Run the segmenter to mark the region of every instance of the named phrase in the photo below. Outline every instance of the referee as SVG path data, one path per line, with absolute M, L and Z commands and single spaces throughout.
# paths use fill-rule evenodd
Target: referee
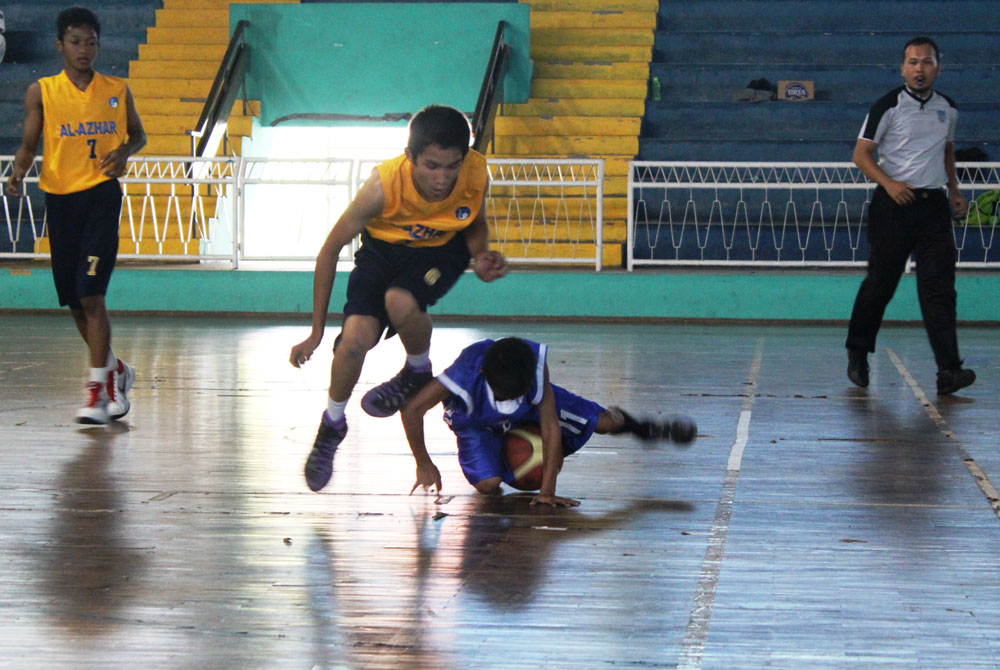
M 937 393 L 950 394 L 975 382 L 973 370 L 962 368 L 956 336 L 955 247 L 951 216 L 965 214 L 967 203 L 959 191 L 955 167 L 954 140 L 957 112 L 953 100 L 931 89 L 941 69 L 938 46 L 929 37 L 915 37 L 904 46 L 901 72 L 905 85 L 891 91 L 872 106 L 864 122 L 853 153 L 853 161 L 868 178 L 877 184 L 871 199 L 868 230 L 870 253 L 866 276 L 859 289 L 853 309 L 847 339 L 849 380 L 861 387 L 869 386 L 868 352 L 874 352 L 876 338 L 887 305 L 892 298 L 911 252 L 916 258 L 918 298 L 926 330 L 937 364 Z M 878 148 L 879 162 L 873 157 Z

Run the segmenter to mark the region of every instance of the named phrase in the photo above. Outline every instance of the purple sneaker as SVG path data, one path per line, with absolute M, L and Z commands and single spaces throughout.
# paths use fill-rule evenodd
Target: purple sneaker
M 388 381 L 381 384 L 368 391 L 361 400 L 361 405 L 364 411 L 371 416 L 381 418 L 389 417 L 405 406 L 408 401 L 421 389 L 434 378 L 430 370 L 418 372 L 405 365 L 398 374 Z
M 308 487 L 313 491 L 317 492 L 326 486 L 332 476 L 332 468 L 333 458 L 338 447 L 347 434 L 347 426 L 346 419 L 342 418 L 337 422 L 329 423 L 328 414 L 324 412 L 312 450 L 307 459 L 305 466 L 305 476 Z

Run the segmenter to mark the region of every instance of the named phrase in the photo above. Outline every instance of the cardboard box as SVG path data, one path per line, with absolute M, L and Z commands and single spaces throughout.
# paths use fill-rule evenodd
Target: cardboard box
M 814 82 L 811 80 L 779 80 L 778 85 L 777 100 L 792 101 L 798 102 L 799 101 L 814 100 Z

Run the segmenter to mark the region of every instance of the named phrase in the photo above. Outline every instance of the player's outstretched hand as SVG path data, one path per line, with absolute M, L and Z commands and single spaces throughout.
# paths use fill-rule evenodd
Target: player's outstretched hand
M 535 495 L 530 503 L 533 506 L 539 504 L 548 505 L 554 507 L 575 507 L 580 505 L 580 501 L 569 498 L 562 497 L 554 495 L 540 493 Z
M 432 462 L 424 465 L 418 465 L 416 471 L 416 481 L 410 492 L 411 496 L 418 487 L 423 487 L 427 492 L 428 488 L 439 496 L 441 492 L 441 476 L 437 467 Z
M 289 359 L 289 361 L 294 367 L 299 368 L 303 364 L 310 359 L 312 354 L 319 345 L 319 341 L 312 336 L 302 342 L 292 347 Z
M 479 279 L 485 282 L 491 282 L 506 275 L 508 271 L 508 266 L 506 258 L 498 251 L 494 250 L 479 253 L 474 260 L 473 268 L 475 273 Z

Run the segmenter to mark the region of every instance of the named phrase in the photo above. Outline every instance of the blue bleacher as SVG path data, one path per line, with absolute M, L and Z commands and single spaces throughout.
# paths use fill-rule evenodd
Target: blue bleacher
M 994 0 L 917 0 L 903 4 L 894 0 L 832 0 L 804 3 L 788 0 L 693 0 L 682 2 L 661 1 L 650 73 L 661 81 L 662 100 L 647 102 L 638 158 L 646 160 L 789 161 L 849 161 L 859 127 L 871 103 L 900 82 L 899 65 L 903 43 L 917 34 L 930 34 L 941 47 L 943 70 L 936 88 L 956 100 L 960 110 L 956 147 L 979 147 L 994 159 L 1000 159 L 1000 93 L 994 84 L 999 74 L 994 52 L 1000 33 L 996 28 L 997 4 Z M 733 99 L 752 80 L 763 78 L 774 84 L 783 79 L 814 80 L 817 100 L 803 103 L 771 102 L 748 103 Z

